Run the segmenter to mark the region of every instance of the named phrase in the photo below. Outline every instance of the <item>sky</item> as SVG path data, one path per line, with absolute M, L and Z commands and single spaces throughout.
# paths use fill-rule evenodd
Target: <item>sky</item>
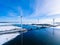
M 57 20 L 54 21 L 59 21 L 60 19 L 60 0 L 0 0 L 0 21 L 6 21 L 10 22 L 8 21 L 13 22 L 20 22 L 21 18 L 20 19 L 21 14 L 22 16 L 23 23 L 38 23 L 38 19 L 39 21 L 39 23 L 51 23 L 53 18 Z

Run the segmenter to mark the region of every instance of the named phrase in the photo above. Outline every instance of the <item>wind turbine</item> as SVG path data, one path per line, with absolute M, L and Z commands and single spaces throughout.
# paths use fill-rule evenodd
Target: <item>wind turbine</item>
M 54 23 L 55 19 L 53 17 L 53 36 L 54 34 Z
M 22 8 L 18 7 L 19 16 L 21 21 L 21 28 L 22 26 L 22 17 L 23 13 Z M 21 45 L 23 45 L 23 32 L 21 32 Z

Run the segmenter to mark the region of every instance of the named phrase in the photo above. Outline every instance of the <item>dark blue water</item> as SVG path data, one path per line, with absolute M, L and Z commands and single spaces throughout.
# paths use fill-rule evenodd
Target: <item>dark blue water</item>
M 26 28 L 28 32 L 24 33 L 23 34 L 23 40 L 22 38 L 23 42 L 23 45 L 57 45 L 57 43 L 55 41 L 53 33 L 53 29 L 49 27 L 47 28 L 39 28 L 35 26 L 29 25 L 23 25 L 23 28 Z M 15 38 L 13 40 L 9 40 L 11 41 L 5 43 L 4 45 L 21 45 L 21 38 L 22 34 L 20 35 L 19 35 Z M 16 26 L 20 27 L 22 25 L 17 24 L 13 25 Z M 60 44 L 59 43 L 59 45 L 60 45 Z

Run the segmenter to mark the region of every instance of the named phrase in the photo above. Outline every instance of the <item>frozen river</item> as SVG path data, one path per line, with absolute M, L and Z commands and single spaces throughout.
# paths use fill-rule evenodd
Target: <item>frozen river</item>
M 58 44 L 59 45 L 60 45 L 60 27 L 58 26 L 59 27 L 54 27 L 54 29 L 50 27 L 46 28 L 40 28 L 36 29 L 37 27 L 29 25 L 22 25 L 24 26 L 22 27 L 27 29 L 27 32 L 22 35 L 24 35 L 23 38 L 23 45 L 38 45 L 36 44 L 41 45 L 39 44 L 44 45 L 44 44 L 47 45 L 54 45 L 52 44 L 56 45 Z M 17 45 L 18 43 L 18 45 L 22 44 L 20 43 L 21 41 L 21 37 L 20 39 L 21 35 L 20 33 L 12 33 L 14 34 L 10 34 L 0 35 L 0 45 L 4 44 L 5 45 L 9 45 L 7 44 L 12 45 Z M 6 26 L 4 28 L 8 30 L 9 28 L 9 30 L 17 27 L 20 27 L 20 25 L 15 25 L 11 26 L 7 26 L 7 29 Z M 2 29 L 1 26 L 0 29 Z M 54 30 L 54 35 L 53 33 Z M 3 28 L 3 30 L 4 30 L 4 29 Z M 16 43 L 16 44 L 15 44 L 15 43 Z

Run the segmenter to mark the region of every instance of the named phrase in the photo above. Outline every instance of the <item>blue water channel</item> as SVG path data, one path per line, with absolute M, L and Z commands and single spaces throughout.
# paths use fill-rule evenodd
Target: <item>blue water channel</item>
M 8 43 L 7 41 L 5 44 L 2 45 L 60 45 L 60 42 L 59 41 L 58 42 L 56 37 L 55 39 L 55 33 L 58 33 L 60 29 L 54 29 L 54 30 L 58 30 L 58 32 L 54 32 L 54 35 L 53 33 L 53 28 L 50 27 L 44 28 L 31 25 L 26 24 L 28 25 L 23 24 L 22 26 L 22 28 L 28 29 L 27 30 L 27 32 L 25 33 L 23 33 L 23 37 L 22 41 L 23 39 L 23 44 L 21 44 L 21 36 L 22 34 L 17 36 L 17 37 L 12 40 L 11 39 Z M 16 26 L 21 27 L 21 25 L 19 24 L 14 24 L 14 26 Z M 58 39 L 59 40 L 60 38 Z

